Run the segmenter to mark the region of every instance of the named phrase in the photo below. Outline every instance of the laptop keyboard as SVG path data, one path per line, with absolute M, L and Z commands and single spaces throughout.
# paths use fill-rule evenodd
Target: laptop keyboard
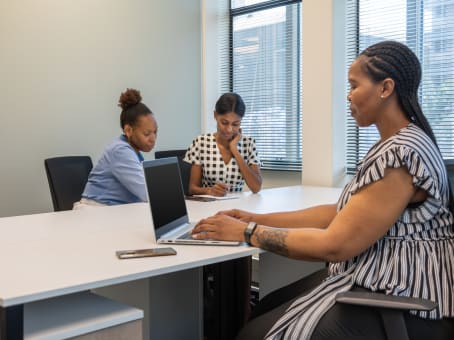
M 182 235 L 177 238 L 179 239 L 193 239 L 192 237 L 191 230 Z

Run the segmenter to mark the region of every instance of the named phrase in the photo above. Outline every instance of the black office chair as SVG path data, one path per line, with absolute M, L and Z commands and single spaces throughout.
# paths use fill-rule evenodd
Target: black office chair
M 62 156 L 64 157 L 47 158 L 44 162 L 53 204 L 54 211 L 71 210 L 74 203 L 80 200 L 84 189 L 88 179 L 88 176 L 93 166 L 91 158 L 88 156 Z
M 437 307 L 437 303 L 430 300 L 415 298 L 390 296 L 380 293 L 357 291 L 347 291 L 349 292 L 339 293 L 336 297 L 336 302 L 354 305 L 364 306 L 374 308 L 378 311 L 381 317 L 386 335 L 388 340 L 407 340 L 409 339 L 404 318 L 404 313 L 412 310 L 429 311 Z
M 445 159 L 444 162 L 447 170 L 448 178 L 450 182 L 451 188 L 454 189 L 454 159 Z
M 186 149 L 177 149 L 173 150 L 155 151 L 155 159 L 170 157 L 177 157 L 179 162 L 180 171 L 182 180 L 183 188 L 185 195 L 189 195 L 189 184 L 191 168 L 191 164 L 183 161 L 183 159 L 186 153 Z

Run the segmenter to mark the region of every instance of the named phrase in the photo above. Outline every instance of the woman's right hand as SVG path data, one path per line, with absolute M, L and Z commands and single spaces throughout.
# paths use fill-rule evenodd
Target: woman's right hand
M 244 222 L 249 222 L 253 221 L 255 214 L 245 211 L 238 209 L 231 209 L 233 210 L 219 211 L 217 214 L 227 215 L 238 219 Z
M 228 185 L 225 184 L 221 182 L 217 182 L 214 186 L 210 187 L 208 191 L 208 194 L 214 196 L 225 196 L 227 193 L 229 189 Z

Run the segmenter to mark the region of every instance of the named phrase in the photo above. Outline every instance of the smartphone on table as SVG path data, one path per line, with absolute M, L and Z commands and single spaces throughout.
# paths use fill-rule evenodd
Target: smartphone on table
M 116 254 L 119 259 L 127 259 L 132 258 L 149 257 L 162 256 L 175 255 L 177 254 L 176 250 L 170 247 L 167 247 L 163 248 L 152 248 L 144 249 L 126 250 L 122 250 L 116 251 Z

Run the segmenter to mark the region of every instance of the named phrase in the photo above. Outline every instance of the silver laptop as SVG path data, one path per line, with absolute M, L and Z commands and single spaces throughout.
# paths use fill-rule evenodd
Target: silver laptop
M 196 223 L 190 223 L 188 215 L 179 166 L 177 157 L 169 157 L 142 162 L 149 201 L 156 239 L 157 243 L 174 244 L 192 244 L 215 245 L 226 245 L 235 246 L 240 244 L 240 242 L 228 241 L 206 240 L 196 240 L 191 237 L 191 231 Z

